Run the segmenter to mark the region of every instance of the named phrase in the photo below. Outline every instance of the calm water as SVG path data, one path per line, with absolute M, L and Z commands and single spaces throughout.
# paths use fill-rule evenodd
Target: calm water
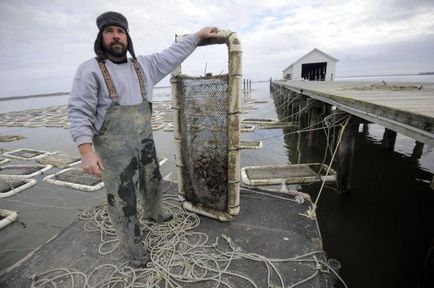
M 352 178 L 353 190 L 349 193 L 342 195 L 337 194 L 332 187 L 326 187 L 319 202 L 318 217 L 325 250 L 330 258 L 337 258 L 342 264 L 342 275 L 350 287 L 415 287 L 433 234 L 434 220 L 434 192 L 428 187 L 434 172 L 434 154 L 432 147 L 424 146 L 422 153 L 413 153 L 414 141 L 401 135 L 397 137 L 395 151 L 389 152 L 382 147 L 381 140 L 384 129 L 376 125 L 370 125 L 368 134 L 361 131 L 358 136 Z M 0 248 L 0 269 L 7 267 L 26 254 L 27 250 L 14 250 L 15 241 L 27 230 L 31 237 L 26 240 L 25 247 L 37 247 L 69 223 L 76 212 L 89 205 L 89 200 L 74 204 L 77 209 L 66 215 L 62 209 L 39 208 L 37 216 L 31 213 L 25 214 L 27 207 L 16 208 L 21 210 L 20 219 L 27 224 L 27 228 L 17 225 L 0 233 L 0 244 L 7 243 L 9 251 L 3 253 Z M 259 150 L 242 150 L 241 155 L 241 166 L 284 164 L 297 162 L 296 136 L 288 135 L 281 128 L 272 130 L 257 130 L 252 133 L 242 133 L 242 139 L 263 140 L 263 148 Z M 12 149 L 26 147 L 51 151 L 60 150 L 76 153 L 75 145 L 70 139 L 68 130 L 53 128 L 0 128 L 0 133 L 24 135 L 28 138 L 20 141 L 0 144 L 0 148 Z M 0 113 L 51 106 L 66 105 L 68 96 L 52 96 L 48 97 L 7 101 L 0 101 Z M 268 83 L 252 83 L 253 98 L 270 100 L 267 104 L 258 104 L 258 109 L 242 115 L 243 118 L 254 117 L 277 118 L 276 109 L 270 96 Z M 172 173 L 172 180 L 176 174 L 174 157 L 175 151 L 172 133 L 158 131 L 154 133 L 159 155 L 170 159 L 162 168 L 163 176 Z M 302 162 L 321 162 L 324 154 L 325 141 L 317 150 L 307 151 L 302 140 L 300 148 Z M 156 89 L 154 101 L 170 100 L 170 89 Z M 301 189 L 315 197 L 320 185 L 312 184 Z M 411 77 L 406 80 L 413 82 L 424 81 L 434 82 L 434 76 Z M 364 77 L 362 81 L 403 81 L 403 79 L 381 77 L 374 79 L 368 79 Z M 69 196 L 57 195 L 55 200 L 47 198 L 46 201 L 61 201 L 57 198 L 73 197 L 69 190 Z M 38 223 L 38 233 L 31 231 L 33 221 Z M 9 207 L 16 204 L 0 200 L 1 203 Z M 14 199 L 22 200 L 26 195 L 24 191 L 21 196 Z M 84 197 L 81 193 L 73 193 L 74 197 Z M 52 224 L 54 217 L 58 223 Z

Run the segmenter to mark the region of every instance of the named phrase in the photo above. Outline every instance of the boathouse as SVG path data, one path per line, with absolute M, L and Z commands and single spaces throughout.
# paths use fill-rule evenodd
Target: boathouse
M 336 66 L 337 59 L 327 54 L 316 48 L 311 51 L 299 59 L 283 70 L 283 79 L 288 80 L 304 80 L 302 79 L 313 81 L 334 81 L 335 76 Z

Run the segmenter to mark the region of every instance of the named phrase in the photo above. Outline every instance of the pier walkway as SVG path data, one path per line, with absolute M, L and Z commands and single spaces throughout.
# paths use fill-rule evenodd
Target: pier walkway
M 338 109 L 368 121 L 382 126 L 395 132 L 400 133 L 430 146 L 434 146 L 434 83 L 392 83 L 342 82 L 302 81 L 276 81 L 272 84 L 282 89 L 286 89 L 326 103 L 336 107 Z
M 318 147 L 317 134 L 318 126 L 327 126 L 325 119 L 333 119 L 334 124 L 338 124 L 345 114 L 352 117 L 343 117 L 349 120 L 345 125 L 336 125 L 337 128 L 342 127 L 341 143 L 337 148 L 336 160 L 337 182 L 339 191 L 344 192 L 351 190 L 350 178 L 356 138 L 360 123 L 365 125 L 372 123 L 385 127 L 382 143 L 389 151 L 393 151 L 396 139 L 397 133 L 407 136 L 415 140 L 415 149 L 422 151 L 424 144 L 434 147 L 434 83 L 396 83 L 376 82 L 334 82 L 312 81 L 275 81 L 270 83 L 270 87 L 276 106 L 284 106 L 287 115 L 285 121 L 291 120 L 300 132 L 308 132 L 308 140 L 307 145 L 308 149 Z M 431 185 L 434 190 L 434 177 Z

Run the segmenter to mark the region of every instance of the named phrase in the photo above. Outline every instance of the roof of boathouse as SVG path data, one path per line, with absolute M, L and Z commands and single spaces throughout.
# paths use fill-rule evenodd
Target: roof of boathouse
M 285 71 L 295 64 L 295 63 L 300 62 L 305 58 L 306 58 L 312 54 L 314 53 L 318 53 L 321 54 L 327 58 L 328 58 L 334 61 L 338 62 L 339 60 L 320 50 L 316 48 L 315 48 L 300 58 L 295 61 L 287 67 L 281 71 Z

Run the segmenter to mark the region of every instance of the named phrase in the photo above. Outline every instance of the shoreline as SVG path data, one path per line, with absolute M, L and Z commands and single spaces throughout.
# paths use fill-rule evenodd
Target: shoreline
M 71 93 L 69 92 L 57 92 L 55 93 L 37 94 L 32 95 L 20 96 L 14 96 L 2 97 L 1 96 L 0 101 L 15 100 L 25 99 L 32 98 L 42 97 L 59 96 L 63 96 L 68 95 Z

